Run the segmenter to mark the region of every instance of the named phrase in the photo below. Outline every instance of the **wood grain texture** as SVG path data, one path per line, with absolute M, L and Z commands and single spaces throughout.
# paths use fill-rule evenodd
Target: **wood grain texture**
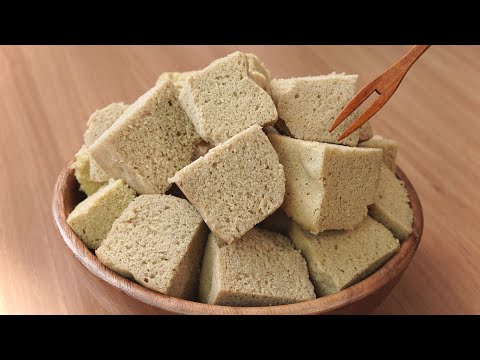
M 0 313 L 17 314 L 45 313 L 86 314 L 122 313 L 127 310 L 92 291 L 92 277 L 74 257 L 56 231 L 51 212 L 51 202 L 54 183 L 60 171 L 81 145 L 86 121 L 94 110 L 114 101 L 131 102 L 153 85 L 160 72 L 170 70 L 187 70 L 202 67 L 215 58 L 239 49 L 256 53 L 267 65 L 275 78 L 329 73 L 333 70 L 359 74 L 359 88 L 383 71 L 402 56 L 411 46 L 165 46 L 0 46 L 0 209 Z M 433 46 L 418 61 L 405 78 L 393 97 L 371 121 L 375 132 L 397 140 L 399 144 L 398 165 L 405 171 L 418 193 L 424 209 L 425 225 L 422 242 L 411 264 L 395 289 L 376 312 L 400 314 L 437 313 L 448 314 L 480 313 L 480 220 L 480 190 L 480 123 L 478 116 L 480 105 L 480 46 Z M 139 305 L 137 313 L 152 311 Z

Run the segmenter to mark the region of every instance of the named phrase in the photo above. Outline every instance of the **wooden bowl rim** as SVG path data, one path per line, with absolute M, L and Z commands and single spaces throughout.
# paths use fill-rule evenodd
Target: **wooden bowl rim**
M 285 305 L 265 307 L 236 307 L 211 305 L 180 299 L 159 293 L 144 287 L 114 272 L 101 263 L 93 253 L 85 246 L 81 240 L 72 230 L 66 221 L 64 198 L 64 191 L 74 191 L 66 187 L 66 181 L 69 176 L 73 176 L 73 171 L 70 167 L 72 162 L 68 162 L 58 177 L 54 190 L 52 209 L 56 225 L 64 241 L 80 262 L 91 272 L 96 276 L 126 294 L 142 302 L 167 311 L 180 314 L 191 314 L 244 315 L 251 314 L 255 315 L 306 314 L 316 314 L 327 313 L 358 301 L 376 292 L 393 280 L 407 268 L 413 257 L 419 245 L 423 231 L 423 211 L 418 195 L 404 172 L 397 165 L 396 172 L 397 177 L 405 182 L 414 216 L 413 225 L 413 231 L 401 244 L 400 250 L 375 272 L 364 280 L 337 293 L 300 303 Z

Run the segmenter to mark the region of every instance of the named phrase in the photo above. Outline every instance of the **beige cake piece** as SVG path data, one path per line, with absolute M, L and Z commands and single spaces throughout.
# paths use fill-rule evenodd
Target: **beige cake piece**
M 384 138 L 379 135 L 374 135 L 370 140 L 362 142 L 357 145 L 360 147 L 365 147 L 383 149 L 383 161 L 390 170 L 395 171 L 396 165 L 396 158 L 397 154 L 398 146 L 397 142 L 393 140 Z
M 314 233 L 334 229 L 338 230 L 351 229 L 363 221 L 367 213 L 367 206 L 375 201 L 380 170 L 382 153 L 379 149 L 372 149 L 352 147 L 300 140 L 280 135 L 268 135 L 269 139 L 277 152 L 284 168 L 286 180 L 286 194 L 282 207 L 288 216 L 308 230 Z
M 363 279 L 375 271 L 389 259 L 399 248 L 399 242 L 386 227 L 367 216 L 364 221 L 354 229 L 347 231 L 327 231 L 317 235 L 312 234 L 302 228 L 297 224 L 293 224 L 290 231 L 290 237 L 294 243 L 296 248 L 300 250 L 307 261 L 309 272 L 318 297 L 337 292 Z
M 165 80 L 169 80 L 172 81 L 179 91 L 181 91 L 184 85 L 186 79 L 196 72 L 197 71 L 187 71 L 185 72 L 165 72 L 161 74 L 157 80 L 156 85 L 160 83 Z
M 112 180 L 106 185 L 90 196 L 78 204 L 68 217 L 67 222 L 88 248 L 95 249 L 99 247 L 109 232 L 114 221 L 135 197 L 135 191 L 127 186 L 123 180 Z
M 409 198 L 408 193 L 402 181 L 396 178 L 395 174 L 385 166 L 382 166 L 378 188 L 378 196 L 374 204 L 369 207 L 369 213 L 373 218 L 384 225 L 400 240 L 405 239 L 413 230 L 412 226 L 413 218 L 413 212 L 409 204 Z
M 75 161 L 72 163 L 71 168 L 74 169 L 74 174 L 76 178 L 80 185 L 80 190 L 89 196 L 96 192 L 99 188 L 105 184 L 105 182 L 96 182 L 90 179 L 90 163 L 91 159 L 87 147 L 83 144 L 79 151 L 75 155 Z
M 367 122 L 363 124 L 357 131 L 359 138 L 359 143 L 371 139 L 373 136 L 373 128 L 370 122 Z
M 257 56 L 251 54 L 247 54 L 249 66 L 253 66 L 253 69 L 249 69 L 248 73 L 249 77 L 253 80 L 262 88 L 267 91 L 267 88 L 269 91 L 269 84 L 270 78 L 266 79 L 265 75 L 267 70 L 264 68 L 259 67 L 255 61 L 259 59 L 257 57 L 256 60 L 250 58 L 249 55 Z M 165 72 L 161 74 L 157 80 L 156 84 L 162 81 L 167 80 L 171 80 L 180 92 L 183 88 L 186 79 L 197 71 L 187 71 L 185 72 Z M 250 61 L 252 61 L 252 65 L 250 65 Z M 263 64 L 259 63 L 261 67 L 261 65 Z
M 273 102 L 269 95 L 262 89 L 248 76 L 247 56 L 239 51 L 222 58 L 217 59 L 204 69 L 197 72 L 187 79 L 179 98 L 180 102 L 194 124 L 197 131 L 203 139 L 215 145 L 219 144 L 255 124 L 263 126 L 272 125 L 277 119 L 277 111 Z
M 246 55 L 248 63 L 248 68 L 252 78 L 258 79 L 257 84 L 263 88 L 268 94 L 271 94 L 270 84 L 271 78 L 270 72 L 256 55 L 251 53 L 247 53 Z
M 87 148 L 91 146 L 125 111 L 128 106 L 123 103 L 113 103 L 103 108 L 95 111 L 90 117 L 87 123 L 87 128 L 84 134 L 84 140 Z M 90 176 L 91 180 L 99 182 L 106 182 L 110 177 L 98 164 L 93 158 L 90 158 Z
M 358 116 L 358 111 L 354 112 L 330 134 L 329 129 L 333 121 L 347 103 L 355 94 L 355 85 L 358 75 L 333 74 L 326 75 L 285 79 L 274 79 L 270 82 L 272 97 L 277 107 L 279 118 L 283 120 L 290 133 L 296 138 L 306 140 L 318 141 L 353 146 L 357 146 L 359 135 L 357 131 L 341 141 L 336 141 L 340 135 Z
M 181 107 L 177 99 L 178 92 L 171 81 L 165 81 L 160 83 L 139 98 L 134 104 L 130 105 L 124 113 L 89 149 L 92 156 L 108 174 L 115 178 L 122 178 L 134 189 L 140 194 L 153 193 L 164 193 L 170 186 L 167 179 L 175 174 L 175 172 L 190 163 L 194 158 L 196 147 L 200 140 L 186 114 Z
M 97 258 L 109 268 L 127 277 L 134 279 L 144 286 L 164 294 L 191 300 L 195 299 L 198 292 L 198 284 L 200 268 L 208 230 L 199 214 L 186 200 L 167 195 L 141 195 L 134 200 L 114 223 L 106 239 L 96 251 Z
M 306 263 L 298 251 L 294 249 L 290 240 L 285 236 L 265 230 L 254 228 L 245 234 L 242 239 L 226 246 L 219 246 L 219 241 L 212 232 L 209 236 L 202 265 L 200 284 L 200 301 L 210 304 L 230 306 L 268 306 L 295 303 L 315 299 L 314 287 L 309 279 Z
M 285 190 L 285 177 L 282 165 L 279 163 L 278 156 L 260 126 L 255 125 L 212 149 L 205 155 L 176 173 L 169 181 L 175 182 L 188 199 L 200 213 L 211 230 L 220 238 L 228 243 L 240 238 L 249 230 L 279 208 L 283 201 Z

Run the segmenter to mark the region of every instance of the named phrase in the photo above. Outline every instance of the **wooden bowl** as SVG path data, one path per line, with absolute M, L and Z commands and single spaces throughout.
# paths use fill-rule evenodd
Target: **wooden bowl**
M 53 215 L 57 226 L 64 241 L 84 267 L 88 269 L 94 276 L 86 277 L 88 286 L 97 298 L 108 307 L 115 307 L 122 312 L 133 313 L 137 312 L 148 313 L 201 314 L 309 314 L 363 314 L 371 312 L 383 301 L 397 283 L 411 261 L 420 242 L 423 230 L 423 214 L 420 201 L 412 185 L 404 173 L 397 167 L 396 173 L 398 178 L 404 181 L 409 195 L 413 213 L 413 233 L 401 243 L 400 250 L 393 256 L 377 271 L 362 281 L 337 293 L 301 303 L 268 307 L 233 307 L 210 305 L 179 299 L 158 293 L 121 276 L 100 263 L 94 254 L 83 243 L 67 224 L 66 220 L 69 214 L 73 209 L 84 197 L 78 189 L 78 183 L 68 163 L 60 174 L 55 185 L 53 200 Z

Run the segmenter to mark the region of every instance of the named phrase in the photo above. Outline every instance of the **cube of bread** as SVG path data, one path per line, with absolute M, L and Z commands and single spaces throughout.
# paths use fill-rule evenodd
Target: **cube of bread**
M 90 177 L 90 161 L 92 160 L 86 146 L 82 144 L 82 146 L 79 150 L 75 155 L 75 161 L 72 163 L 71 168 L 74 169 L 74 174 L 80 186 L 80 190 L 89 196 L 96 192 L 99 188 L 105 184 L 105 182 L 99 182 L 93 181 Z
M 286 193 L 282 208 L 289 217 L 313 233 L 318 233 L 325 230 L 334 230 L 351 229 L 363 221 L 367 213 L 367 206 L 375 201 L 380 170 L 382 153 L 379 149 L 372 149 L 343 146 L 295 139 L 280 135 L 268 135 L 269 139 L 277 152 L 284 168 L 286 180 Z
M 122 179 L 117 180 L 112 180 L 106 185 L 78 204 L 68 217 L 67 222 L 89 249 L 97 249 L 106 237 L 111 228 L 114 221 L 135 197 L 135 193 Z
M 163 81 L 168 80 L 172 81 L 179 91 L 181 91 L 187 78 L 196 72 L 197 71 L 188 71 L 184 72 L 165 72 L 161 74 L 157 80 L 156 85 L 157 85 Z
M 167 195 L 141 195 L 134 200 L 114 223 L 106 239 L 96 251 L 97 258 L 108 267 L 124 276 L 135 279 L 143 286 L 167 295 L 191 300 L 195 299 L 198 292 L 198 284 L 200 268 L 208 230 L 197 211 L 186 200 Z
M 179 171 L 168 181 L 175 182 L 188 199 L 200 213 L 211 230 L 220 238 L 228 243 L 240 238 L 249 230 L 279 208 L 283 201 L 285 190 L 285 177 L 282 165 L 279 163 L 278 156 L 260 126 L 255 125 L 212 149 L 204 156 Z
M 358 76 L 332 73 L 328 75 L 283 79 L 273 79 L 270 84 L 273 99 L 277 107 L 279 118 L 283 120 L 289 132 L 298 139 L 317 141 L 353 146 L 357 145 L 359 136 L 358 132 L 354 132 L 342 141 L 336 141 L 340 135 L 358 116 L 358 111 L 354 112 L 330 134 L 329 129 L 333 121 L 347 103 L 355 94 L 355 84 Z
M 200 140 L 186 114 L 181 107 L 177 99 L 178 91 L 171 81 L 164 81 L 151 89 L 130 106 L 114 124 L 100 136 L 90 148 L 91 155 L 111 177 L 124 179 L 128 184 L 140 194 L 155 193 L 165 193 L 170 187 L 167 179 L 193 160 L 197 144 Z
M 103 108 L 95 111 L 90 117 L 87 123 L 87 128 L 84 134 L 84 138 L 85 144 L 88 148 L 122 115 L 128 106 L 123 103 L 113 103 Z M 90 158 L 90 177 L 93 181 L 102 182 L 106 182 L 110 177 L 93 158 Z
M 248 68 L 252 78 L 258 79 L 257 84 L 263 88 L 268 94 L 271 94 L 270 84 L 271 78 L 270 72 L 265 66 L 265 65 L 256 55 L 249 53 L 246 54 L 248 64 Z
M 396 167 L 396 158 L 397 154 L 398 146 L 397 142 L 393 140 L 384 138 L 379 135 L 374 135 L 370 140 L 362 142 L 357 145 L 360 147 L 365 147 L 382 149 L 383 153 L 383 161 L 388 168 L 394 172 Z
M 409 204 L 409 198 L 408 193 L 402 181 L 396 178 L 395 174 L 386 166 L 382 166 L 378 188 L 378 196 L 375 202 L 369 207 L 369 215 L 385 226 L 400 240 L 405 239 L 413 230 L 412 226 L 413 218 L 413 212 Z
M 194 124 L 199 135 L 205 140 L 215 145 L 223 142 L 255 124 L 263 126 L 273 124 L 277 119 L 277 111 L 273 102 L 269 95 L 251 79 L 248 73 L 247 57 L 244 53 L 236 52 L 223 58 L 216 60 L 204 69 L 196 72 L 186 80 L 179 99 L 190 119 Z
M 261 87 L 269 93 L 270 74 L 261 61 L 253 54 L 246 54 L 248 62 L 249 67 L 248 72 L 249 77 L 257 83 Z M 183 88 L 186 79 L 197 71 L 187 71 L 185 72 L 165 72 L 160 75 L 157 80 L 156 84 L 164 80 L 168 80 L 172 81 L 177 88 L 181 91 Z
M 317 296 L 323 296 L 337 292 L 363 279 L 375 271 L 387 261 L 399 248 L 399 241 L 393 237 L 392 233 L 381 224 L 367 216 L 364 221 L 351 231 L 328 231 L 315 235 L 303 229 L 297 224 L 293 224 L 290 231 L 290 237 L 294 243 L 296 248 L 300 250 L 307 261 L 309 271 Z
M 372 138 L 373 136 L 373 128 L 370 122 L 366 122 L 357 130 L 359 138 L 359 145 L 360 143 L 361 142 L 366 141 Z
M 183 89 L 186 79 L 196 71 L 189 71 L 187 72 L 165 72 L 161 74 L 157 80 L 157 85 L 160 81 L 167 80 L 171 80 L 180 92 Z M 267 90 L 267 86 L 269 89 L 269 84 L 267 85 L 267 81 L 264 75 L 260 72 L 256 70 L 248 70 L 248 76 L 259 85 L 262 89 Z
M 262 229 L 254 228 L 245 234 L 242 239 L 231 244 L 223 246 L 215 234 L 210 233 L 205 251 L 202 266 L 200 282 L 200 301 L 210 304 L 229 306 L 268 306 L 295 303 L 315 299 L 315 295 L 313 286 L 309 279 L 306 263 L 298 251 L 294 249 L 290 240 L 285 236 Z

